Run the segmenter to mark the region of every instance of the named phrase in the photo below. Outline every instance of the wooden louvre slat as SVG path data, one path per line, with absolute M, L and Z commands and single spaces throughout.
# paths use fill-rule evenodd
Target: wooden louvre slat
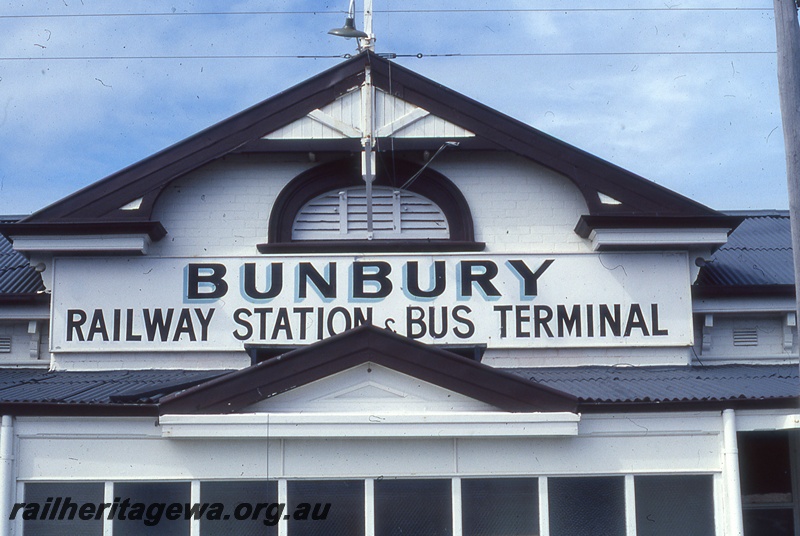
M 448 239 L 450 235 L 446 218 L 440 208 L 429 200 L 412 192 L 400 192 L 388 187 L 374 187 L 372 199 L 373 229 L 373 237 L 377 239 L 423 238 L 436 239 Z M 310 201 L 302 207 L 296 216 L 293 226 L 293 240 L 351 239 L 367 239 L 367 200 L 365 187 L 354 187 L 341 191 L 329 192 Z M 344 209 L 347 213 L 341 214 Z

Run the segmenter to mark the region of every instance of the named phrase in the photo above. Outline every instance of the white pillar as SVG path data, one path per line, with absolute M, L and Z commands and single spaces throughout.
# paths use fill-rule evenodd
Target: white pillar
M 13 416 L 3 415 L 0 427 L 0 536 L 7 536 L 11 534 L 11 526 L 12 522 L 8 519 L 14 491 L 14 439 Z
M 374 52 L 375 48 L 375 36 L 373 30 L 373 0 L 364 0 L 364 32 L 369 35 L 366 39 L 362 40 L 362 49 L 367 49 Z
M 736 421 L 734 409 L 727 409 L 722 412 L 723 426 L 723 469 L 725 485 L 724 485 L 726 529 L 726 536 L 743 536 L 743 526 L 742 505 L 738 454 L 738 445 L 736 431 Z
M 373 237 L 373 197 L 372 188 L 375 177 L 375 168 L 376 160 L 374 150 L 374 118 L 375 98 L 370 65 L 366 65 L 364 82 L 361 89 L 362 133 L 362 176 L 366 187 L 367 237 L 370 241 Z

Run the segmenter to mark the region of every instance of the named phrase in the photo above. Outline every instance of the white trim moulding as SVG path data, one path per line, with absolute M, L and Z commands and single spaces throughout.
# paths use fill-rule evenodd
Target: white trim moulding
M 268 414 L 264 413 L 209 415 L 164 415 L 159 418 L 162 436 L 166 438 L 217 438 L 222 437 L 255 438 L 394 437 L 440 438 L 445 437 L 560 437 L 577 436 L 580 415 L 566 412 L 540 413 L 459 412 L 453 413 L 399 414 L 375 413 L 304 413 Z
M 149 236 L 145 234 L 132 234 L 128 235 L 85 235 L 81 236 L 61 235 L 37 236 L 24 236 L 12 237 L 14 249 L 22 253 L 59 252 L 84 252 L 91 253 L 106 252 L 111 253 L 146 254 L 151 243 Z
M 678 247 L 682 248 L 704 246 L 716 247 L 726 243 L 729 229 L 725 228 L 704 228 L 702 229 L 595 229 L 590 233 L 589 238 L 592 242 L 592 248 L 596 251 L 622 247 L 650 249 L 668 247 Z

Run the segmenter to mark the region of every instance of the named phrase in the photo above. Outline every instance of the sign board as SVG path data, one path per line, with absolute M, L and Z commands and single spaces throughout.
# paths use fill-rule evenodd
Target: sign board
M 471 254 L 353 256 L 344 255 L 229 258 L 57 258 L 54 267 L 52 349 L 57 352 L 240 350 L 245 343 L 292 345 L 307 345 L 367 322 L 429 344 L 485 344 L 493 348 L 563 348 L 633 346 L 689 346 L 692 341 L 691 302 L 688 260 L 685 254 L 621 253 L 557 255 Z

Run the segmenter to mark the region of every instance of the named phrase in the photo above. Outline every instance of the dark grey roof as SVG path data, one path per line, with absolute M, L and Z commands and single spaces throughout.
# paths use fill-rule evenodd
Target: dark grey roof
M 800 378 L 798 365 L 734 365 L 673 367 L 636 367 L 632 366 L 551 368 L 527 368 L 505 369 L 509 372 L 577 397 L 581 403 L 640 403 L 757 401 L 800 398 Z
M 794 279 L 789 212 L 770 212 L 738 213 L 746 218 L 730 236 L 728 242 L 716 251 L 709 262 L 701 269 L 697 284 L 701 287 L 741 287 L 786 285 L 790 286 L 794 284 Z
M 58 371 L 54 372 L 30 369 L 0 369 L 0 404 L 40 403 L 73 404 L 113 404 L 117 403 L 146 404 L 157 402 L 162 396 L 194 385 L 222 374 L 228 371 L 145 370 L 111 371 Z
M 800 378 L 797 365 L 735 365 L 675 367 L 635 367 L 631 366 L 547 368 L 508 368 L 504 371 L 574 397 L 579 401 L 579 412 L 593 405 L 601 405 L 612 411 L 614 405 L 631 405 L 675 403 L 720 404 L 775 402 L 782 406 L 795 406 L 800 400 Z M 65 407 L 84 408 L 91 414 L 91 407 L 122 408 L 128 406 L 157 404 L 167 395 L 180 392 L 231 372 L 222 370 L 204 371 L 163 370 L 119 371 L 60 371 L 52 372 L 28 369 L 0 369 L 0 410 L 15 414 L 22 407 L 27 407 L 25 413 L 32 414 L 53 412 L 52 405 Z M 51 404 L 49 411 L 35 408 Z
M 35 295 L 45 290 L 40 274 L 33 269 L 23 255 L 13 250 L 12 245 L 6 238 L 0 235 L 0 297 Z M 0 216 L 0 223 L 8 223 L 19 220 L 15 217 Z

